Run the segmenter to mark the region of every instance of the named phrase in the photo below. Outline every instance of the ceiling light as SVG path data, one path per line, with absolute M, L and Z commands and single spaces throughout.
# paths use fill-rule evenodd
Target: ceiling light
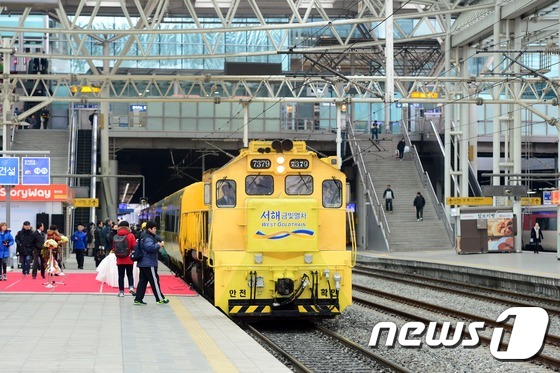
M 118 0 L 87 0 L 85 4 L 85 6 L 92 6 L 90 7 L 96 6 L 99 2 L 101 7 L 120 7 L 121 5 L 120 1 Z

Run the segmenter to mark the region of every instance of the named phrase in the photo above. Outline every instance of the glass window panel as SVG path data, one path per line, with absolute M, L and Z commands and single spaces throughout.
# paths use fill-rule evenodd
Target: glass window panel
M 311 195 L 313 192 L 313 177 L 310 175 L 291 175 L 287 176 L 285 182 L 286 194 L 291 195 Z
M 322 188 L 322 197 L 323 207 L 330 208 L 337 208 L 341 207 L 342 203 L 342 181 L 334 179 L 332 180 L 327 180 L 323 181 Z
M 218 180 L 216 184 L 216 205 L 219 207 L 235 207 L 236 203 L 236 184 L 234 180 L 226 179 L 224 180 Z
M 274 188 L 274 181 L 272 176 L 268 175 L 248 175 L 245 180 L 246 194 L 251 195 L 272 195 Z

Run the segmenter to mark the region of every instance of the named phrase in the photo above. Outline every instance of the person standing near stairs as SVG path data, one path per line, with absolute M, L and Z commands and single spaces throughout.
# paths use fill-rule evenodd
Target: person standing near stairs
M 423 196 L 422 196 L 420 192 L 417 192 L 417 194 L 413 202 L 413 205 L 416 209 L 416 215 L 417 221 L 422 221 L 423 219 L 423 209 L 425 205 L 425 200 Z
M 392 202 L 395 197 L 394 194 L 393 190 L 391 189 L 391 185 L 387 185 L 387 187 L 383 193 L 383 198 L 385 199 L 386 211 L 394 212 L 393 211 L 393 204 Z

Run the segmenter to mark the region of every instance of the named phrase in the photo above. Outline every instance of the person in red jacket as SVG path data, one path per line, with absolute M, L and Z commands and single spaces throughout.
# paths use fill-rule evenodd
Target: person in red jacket
M 133 268 L 133 262 L 128 255 L 125 257 L 117 257 L 116 260 L 118 271 L 118 282 L 119 290 L 118 297 L 124 297 L 124 280 L 125 272 L 128 279 L 129 287 L 129 292 L 134 296 L 137 294 L 134 291 Z M 131 252 L 136 244 L 136 239 L 129 226 L 129 222 L 122 220 L 118 225 L 117 235 L 121 236 L 125 236 L 128 243 L 129 252 Z

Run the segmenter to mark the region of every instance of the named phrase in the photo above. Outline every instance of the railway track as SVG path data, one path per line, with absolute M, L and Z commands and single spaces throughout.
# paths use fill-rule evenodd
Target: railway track
M 291 330 L 281 329 L 273 329 L 244 325 L 247 331 L 287 361 L 292 370 L 299 372 L 336 371 L 369 372 L 411 372 L 411 371 L 384 357 L 369 350 L 326 328 L 316 324 L 309 324 L 308 326 Z
M 465 321 L 482 321 L 487 325 L 497 327 L 502 327 L 506 331 L 511 332 L 511 326 L 506 324 L 497 324 L 495 320 L 444 307 L 403 297 L 397 295 L 358 285 L 353 285 L 354 292 L 353 299 L 354 304 L 358 304 L 368 308 L 376 309 L 384 312 L 392 314 L 410 321 L 418 321 L 427 325 L 434 320 L 423 317 L 415 313 L 407 312 L 392 306 L 387 306 L 379 304 L 367 299 L 361 298 L 355 294 L 360 292 L 375 296 L 429 311 L 434 313 L 447 315 Z M 531 359 L 532 363 L 542 364 L 555 370 L 560 370 L 560 359 L 542 354 Z M 545 337 L 545 342 L 555 346 L 560 346 L 560 337 L 549 335 Z M 483 335 L 479 335 L 481 342 L 489 346 L 491 339 Z M 501 341 L 500 348 L 507 349 L 507 342 Z M 470 338 L 468 333 L 465 329 L 463 336 L 468 339 Z M 443 323 L 437 323 L 441 327 Z
M 366 275 L 366 276 L 392 280 L 420 287 L 428 288 L 458 294 L 491 302 L 504 304 L 509 306 L 522 307 L 534 307 L 536 302 L 550 315 L 560 316 L 560 308 L 557 307 L 558 301 L 550 298 L 518 293 L 500 289 L 490 289 L 485 287 L 461 283 L 454 281 L 433 278 L 406 273 L 407 274 L 383 269 L 360 266 L 356 266 L 353 270 L 354 274 Z M 492 295 L 481 294 L 480 292 L 488 292 L 491 291 Z M 513 299 L 523 299 L 531 302 L 515 300 Z M 459 290 L 461 288 L 466 290 Z

